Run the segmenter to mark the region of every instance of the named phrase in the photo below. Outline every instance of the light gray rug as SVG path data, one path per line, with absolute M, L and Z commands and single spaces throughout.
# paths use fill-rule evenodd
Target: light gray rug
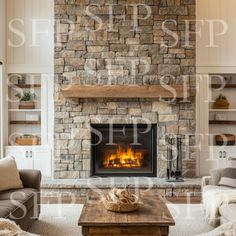
M 168 207 L 172 215 L 175 220 L 176 224 L 174 227 L 170 227 L 170 236 L 195 236 L 199 234 L 210 232 L 214 228 L 207 224 L 204 217 L 202 206 L 201 204 L 169 204 Z
M 43 236 L 82 236 L 80 227 L 77 226 L 78 221 L 83 205 L 66 204 L 62 205 L 54 204 L 48 205 L 42 205 L 42 212 L 39 221 L 35 222 L 30 231 L 31 232 Z M 189 205 L 183 204 L 169 204 L 168 206 L 176 222 L 176 226 L 170 228 L 170 236 L 194 236 L 198 234 L 208 232 L 213 229 L 205 222 L 202 207 L 200 204 Z

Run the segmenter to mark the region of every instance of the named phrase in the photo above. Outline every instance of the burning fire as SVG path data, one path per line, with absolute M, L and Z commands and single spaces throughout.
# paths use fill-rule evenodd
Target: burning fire
M 133 151 L 131 147 L 129 146 L 124 149 L 120 146 L 119 145 L 115 153 L 109 154 L 108 153 L 104 159 L 103 166 L 106 168 L 138 168 L 142 166 L 142 161 L 144 157 L 142 151 Z

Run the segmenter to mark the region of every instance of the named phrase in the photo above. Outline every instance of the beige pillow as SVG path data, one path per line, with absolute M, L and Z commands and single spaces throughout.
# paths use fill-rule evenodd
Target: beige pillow
M 229 157 L 228 161 L 227 162 L 227 168 L 236 168 L 236 158 L 234 157 Z
M 221 169 L 215 169 L 210 171 L 210 174 L 212 178 L 211 183 L 213 185 L 218 185 L 220 181 L 221 177 L 221 175 L 224 169 L 223 168 Z
M 221 178 L 219 183 L 218 185 L 222 186 L 226 186 L 236 188 L 236 158 L 234 157 L 229 157 L 226 168 L 225 167 L 221 174 Z
M 13 157 L 7 157 L 9 158 L 4 158 L 0 160 L 0 191 L 8 190 L 13 189 L 23 188 L 23 185 L 21 180 L 20 177 L 15 160 Z
M 226 186 L 236 188 L 236 169 L 234 168 L 225 168 L 221 175 L 221 179 L 219 183 L 220 186 Z

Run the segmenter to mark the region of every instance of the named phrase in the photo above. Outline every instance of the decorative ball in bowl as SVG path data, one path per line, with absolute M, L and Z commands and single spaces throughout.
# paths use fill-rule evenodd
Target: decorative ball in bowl
M 132 194 L 129 188 L 121 189 L 116 189 L 114 188 L 106 194 L 104 196 L 102 200 L 105 208 L 109 211 L 117 212 L 121 213 L 125 213 L 132 212 L 138 209 L 141 203 L 140 204 L 139 199 L 137 195 Z

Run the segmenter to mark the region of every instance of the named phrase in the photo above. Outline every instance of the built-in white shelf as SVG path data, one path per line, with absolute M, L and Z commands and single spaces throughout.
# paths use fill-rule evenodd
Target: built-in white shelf
M 236 109 L 209 109 L 210 112 L 236 112 Z
M 10 109 L 7 111 L 12 112 L 41 112 L 41 109 Z
M 27 150 L 29 147 L 29 149 L 38 148 L 42 148 L 42 145 L 24 145 L 26 146 L 20 145 L 7 145 L 9 146 L 5 146 L 5 148 L 12 149 L 12 148 L 15 149 Z M 45 146 L 44 147 L 45 149 Z
M 222 146 L 218 145 L 214 144 L 216 145 L 209 145 L 210 149 L 211 147 L 213 148 L 217 148 L 221 149 L 219 148 L 226 149 L 229 148 L 227 149 L 234 148 L 236 147 L 236 144 L 227 146 Z

